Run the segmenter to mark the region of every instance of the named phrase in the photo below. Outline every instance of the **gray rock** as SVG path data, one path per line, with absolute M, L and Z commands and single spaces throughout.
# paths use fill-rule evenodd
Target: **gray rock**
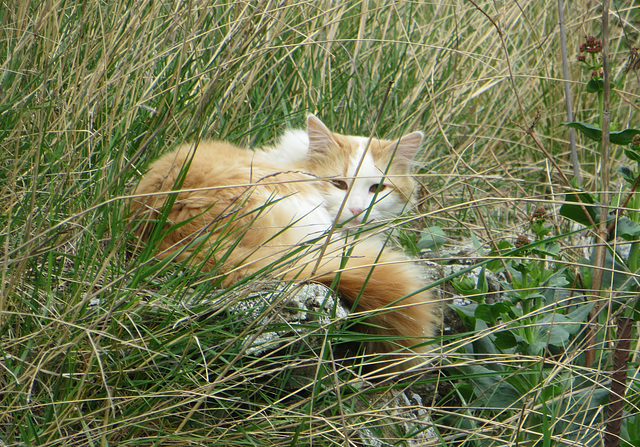
M 423 403 L 423 396 L 410 388 L 403 391 L 396 391 L 392 389 L 382 394 L 371 396 L 371 401 L 375 403 L 375 418 L 358 430 L 358 436 L 364 445 L 374 447 L 384 447 L 398 445 L 399 438 L 405 441 L 402 445 L 412 446 L 433 445 L 429 443 L 439 440 L 426 408 Z M 371 408 L 362 408 L 363 413 L 371 412 Z
M 320 346 L 323 342 L 322 337 L 299 337 L 319 327 L 324 327 L 336 321 L 343 321 L 349 314 L 347 309 L 328 287 L 320 284 L 289 284 L 283 283 L 272 290 L 258 293 L 231 306 L 230 312 L 247 313 L 252 314 L 257 321 L 255 326 L 267 328 L 255 336 L 249 336 L 244 342 L 247 354 L 258 355 L 271 351 L 291 342 L 292 336 L 297 335 L 299 339 L 304 338 L 311 348 Z M 269 327 L 277 327 L 277 330 L 269 330 Z M 265 304 L 270 307 L 265 313 Z

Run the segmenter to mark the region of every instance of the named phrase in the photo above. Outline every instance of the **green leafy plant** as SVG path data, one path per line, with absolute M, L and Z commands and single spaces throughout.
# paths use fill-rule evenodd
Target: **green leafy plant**
M 527 231 L 536 236 L 533 242 L 523 234 L 512 244 L 505 240 L 499 242 L 497 249 L 490 253 L 490 262 L 479 270 L 475 281 L 469 276 L 453 279 L 453 288 L 474 302 L 464 305 L 452 305 L 469 331 L 478 335 L 462 348 L 470 360 L 468 365 L 459 364 L 455 367 L 470 380 L 460 384 L 458 389 L 471 408 L 485 408 L 484 414 L 493 411 L 507 419 L 517 416 L 524 406 L 535 407 L 539 411 L 522 422 L 522 432 L 517 436 L 520 441 L 546 444 L 559 434 L 571 432 L 565 439 L 583 439 L 586 430 L 575 423 L 566 420 L 566 414 L 571 413 L 575 416 L 574 406 L 580 405 L 580 417 L 594 418 L 608 395 L 606 389 L 593 393 L 593 383 L 568 367 L 559 372 L 554 366 L 561 358 L 569 361 L 571 347 L 579 345 L 584 338 L 584 330 L 593 304 L 571 297 L 568 269 L 557 262 L 561 258 L 558 237 L 551 237 L 552 227 L 546 224 L 546 211 L 541 206 L 534 211 Z M 506 279 L 500 282 L 504 290 L 496 297 L 488 293 L 487 268 Z M 574 391 L 569 397 L 562 394 L 569 386 Z M 482 364 L 477 364 L 470 359 L 488 359 Z M 511 254 L 508 259 L 503 257 L 506 252 Z
M 636 190 L 640 181 L 640 129 L 628 128 L 623 130 L 610 132 L 610 143 L 624 146 L 623 151 L 629 160 L 636 162 L 636 170 L 622 165 L 617 172 L 626 184 L 619 194 L 615 194 L 606 208 L 614 210 L 607 218 L 607 230 L 609 243 L 607 247 L 603 284 L 611 285 L 614 290 L 638 290 L 639 283 L 634 276 L 640 267 L 640 198 Z M 602 42 L 592 36 L 586 36 L 585 41 L 580 47 L 579 62 L 591 77 L 586 86 L 585 91 L 596 96 L 596 102 L 599 113 L 599 125 L 582 122 L 565 123 L 589 139 L 601 143 L 602 139 L 602 122 L 604 81 L 602 71 L 602 63 L 598 56 L 602 51 Z M 600 221 L 601 201 L 590 192 L 583 191 L 578 193 L 570 193 L 566 195 L 566 202 L 560 209 L 560 214 L 569 219 L 592 228 Z M 584 288 L 591 288 L 591 275 L 589 269 L 583 269 L 582 273 Z M 595 247 L 589 259 L 582 259 L 583 265 L 595 265 Z M 618 244 L 614 242 L 617 237 L 623 239 L 628 244 Z
M 577 56 L 577 60 L 581 65 L 584 71 L 590 75 L 590 79 L 585 86 L 585 92 L 596 95 L 596 101 L 599 119 L 598 125 L 577 121 L 569 123 L 565 123 L 565 125 L 576 129 L 589 139 L 600 143 L 602 140 L 604 79 L 602 70 L 603 68 L 602 62 L 599 56 L 602 52 L 602 42 L 594 36 L 587 35 L 579 50 L 581 54 Z M 610 143 L 622 145 L 627 145 L 631 143 L 634 136 L 640 134 L 640 129 L 628 128 L 620 131 L 613 131 L 609 132 Z M 615 87 L 614 83 L 610 83 L 611 88 Z

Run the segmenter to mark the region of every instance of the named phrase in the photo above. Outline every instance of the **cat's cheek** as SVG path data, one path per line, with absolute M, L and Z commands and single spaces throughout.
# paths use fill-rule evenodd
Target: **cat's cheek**
M 338 214 L 342 205 L 342 204 L 345 199 L 345 195 L 341 193 L 337 193 L 333 191 L 327 195 L 325 200 L 325 204 L 334 219 L 338 217 L 338 222 L 342 223 L 349 218 L 348 213 L 347 205 L 346 203 L 339 217 Z

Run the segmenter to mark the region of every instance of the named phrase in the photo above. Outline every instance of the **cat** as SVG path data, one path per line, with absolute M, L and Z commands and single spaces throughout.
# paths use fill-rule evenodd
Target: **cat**
M 150 238 L 156 220 L 165 233 L 157 248 L 157 257 L 175 256 L 203 263 L 207 269 L 222 268 L 227 286 L 268 266 L 272 275 L 291 281 L 315 281 L 337 289 L 340 296 L 359 314 L 368 315 L 362 330 L 380 335 L 380 341 L 367 344 L 372 353 L 405 352 L 392 358 L 403 359 L 429 351 L 422 343 L 437 331 L 436 306 L 431 292 L 421 291 L 423 270 L 400 251 L 385 246 L 384 238 L 372 231 L 352 236 L 366 222 L 381 222 L 402 212 L 412 202 L 416 183 L 410 172 L 412 160 L 421 147 L 423 136 L 422 132 L 413 132 L 394 141 L 344 135 L 332 132 L 317 116 L 308 115 L 306 130 L 287 130 L 276 146 L 254 151 L 217 140 L 183 145 L 155 161 L 141 180 L 130 203 L 130 210 L 136 218 L 144 222 L 135 231 L 144 240 Z

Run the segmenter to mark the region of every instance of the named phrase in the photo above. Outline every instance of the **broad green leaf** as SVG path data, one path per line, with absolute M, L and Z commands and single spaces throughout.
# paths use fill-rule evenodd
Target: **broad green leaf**
M 598 222 L 598 209 L 594 205 L 595 201 L 592 195 L 586 192 L 582 192 L 578 193 L 570 193 L 566 194 L 565 200 L 567 203 L 563 204 L 560 209 L 560 214 L 565 217 L 586 226 L 590 226 L 594 223 Z M 577 203 L 576 195 L 579 197 L 582 204 Z M 585 209 L 588 215 L 585 213 Z M 589 218 L 590 215 L 591 221 Z
M 567 319 L 573 323 L 568 323 L 564 328 L 573 335 L 575 335 L 582 329 L 583 325 L 587 322 L 589 318 L 589 314 L 593 307 L 595 303 L 587 303 L 580 306 L 566 315 Z
M 543 246 L 534 248 L 532 251 L 537 254 L 542 255 L 550 256 L 554 257 L 558 255 L 562 247 L 559 243 L 555 242 L 550 242 L 552 243 L 547 243 Z
M 562 123 L 579 131 L 585 136 L 593 141 L 600 142 L 602 139 L 602 130 L 598 127 L 592 124 L 581 122 Z M 640 133 L 640 129 L 634 129 L 630 128 L 622 131 L 614 132 L 610 132 L 609 139 L 612 144 L 627 145 L 631 143 L 634 136 Z
M 441 228 L 436 226 L 432 226 L 422 231 L 420 238 L 417 244 L 420 249 L 435 249 L 437 248 L 446 242 L 447 238 L 444 232 Z
M 625 166 L 623 166 L 619 168 L 618 169 L 619 174 L 623 177 L 623 179 L 629 183 L 633 183 L 635 181 L 635 177 L 636 177 L 633 171 L 629 168 Z M 626 152 L 628 150 L 625 150 L 625 154 Z
M 598 142 L 602 140 L 602 130 L 598 127 L 594 125 L 588 123 L 580 122 L 573 122 L 569 123 L 563 123 L 563 125 L 573 128 L 581 132 L 585 136 L 590 139 Z
M 640 134 L 640 129 L 627 129 L 617 132 L 610 132 L 610 141 L 615 144 L 622 145 L 627 145 L 631 143 L 635 135 Z
M 561 269 L 551 274 L 552 275 L 547 276 L 544 284 L 548 287 L 555 288 L 562 288 L 569 285 L 569 282 L 566 277 L 565 273 L 565 269 Z
M 588 289 L 590 288 L 592 282 L 593 272 L 593 268 L 590 267 L 591 261 L 584 257 L 580 257 L 578 261 L 579 268 L 585 288 Z
M 512 244 L 508 241 L 504 239 L 503 239 L 499 241 L 498 242 L 498 249 L 503 250 L 510 250 L 514 248 L 514 245 Z
M 483 266 L 478 276 L 477 286 L 476 286 L 479 291 L 485 296 L 488 291 L 488 283 L 486 277 L 486 271 L 484 266 Z
M 490 305 L 486 304 L 479 304 L 475 312 L 475 317 L 493 325 L 494 325 L 496 321 L 496 317 L 493 313 Z
M 508 383 L 502 375 L 486 367 L 476 365 L 472 365 L 465 368 L 465 371 L 468 375 L 478 397 L 478 403 L 487 407 L 502 408 L 517 408 L 521 407 L 521 395 L 515 387 Z
M 483 266 L 476 282 L 471 276 L 465 276 L 459 279 L 454 279 L 452 282 L 452 286 L 460 293 L 471 300 L 478 302 L 482 302 L 488 290 L 488 285 L 485 274 L 485 269 Z
M 495 334 L 494 342 L 497 347 L 502 350 L 511 349 L 518 345 L 518 341 L 513 333 L 509 331 L 502 331 Z
M 475 283 L 472 278 L 468 276 L 465 276 L 461 278 L 455 278 L 452 283 L 453 287 L 460 293 L 465 296 L 476 292 Z
M 551 345 L 560 347 L 565 346 L 571 335 L 567 329 L 565 323 L 567 322 L 567 318 L 561 314 L 555 314 L 553 315 L 549 315 L 540 321 L 541 326 L 538 329 L 538 333 L 541 338 L 537 339 L 541 342 L 547 342 Z
M 624 263 L 624 259 L 622 259 L 618 253 L 615 257 L 610 250 L 607 250 L 605 257 L 605 262 L 602 281 L 603 287 L 609 288 L 610 286 L 614 290 L 628 290 L 632 287 L 637 287 L 638 281 L 634 276 L 630 276 L 628 267 Z M 591 265 L 595 265 L 595 246 L 591 253 L 590 259 L 587 263 Z
M 598 79 L 592 78 L 587 84 L 585 90 L 590 93 L 596 93 L 604 90 L 604 82 L 602 79 Z
M 616 235 L 628 241 L 635 240 L 640 234 L 640 225 L 626 217 L 623 216 L 618 219 L 616 226 Z
M 468 330 L 474 330 L 476 325 L 476 319 L 474 315 L 477 304 L 461 305 L 450 304 L 449 307 L 456 311 L 460 318 L 466 326 Z
M 475 250 L 479 252 L 480 256 L 485 254 L 484 246 L 485 247 L 484 243 L 480 241 L 480 240 L 476 234 L 472 232 L 471 234 L 471 238 L 472 244 Z
M 636 162 L 640 162 L 640 153 L 634 150 L 625 147 L 624 151 L 625 155 L 631 160 Z M 631 182 L 633 181 L 632 179 Z
M 497 246 L 498 250 L 493 250 L 489 253 L 489 257 L 495 257 L 496 259 L 487 263 L 486 267 L 493 272 L 497 272 L 501 271 L 504 267 L 503 261 L 501 255 L 501 251 L 505 251 L 515 249 L 514 245 L 504 239 L 498 240 Z
M 630 413 L 627 417 L 623 418 L 621 430 L 621 436 L 623 439 L 621 446 L 640 446 L 640 414 L 636 414 L 631 415 Z
M 476 325 L 474 331 L 477 334 L 485 333 L 486 335 L 474 339 L 472 343 L 474 353 L 481 354 L 500 354 L 500 352 L 495 345 L 492 334 L 486 334 L 486 330 L 489 326 L 483 321 L 476 318 Z M 497 371 L 501 371 L 504 369 L 502 365 L 489 365 L 490 369 Z

